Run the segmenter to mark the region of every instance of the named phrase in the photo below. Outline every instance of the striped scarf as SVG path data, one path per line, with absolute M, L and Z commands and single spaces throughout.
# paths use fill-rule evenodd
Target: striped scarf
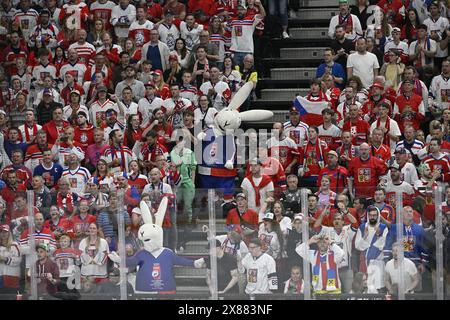
M 321 290 L 326 291 L 334 291 L 339 289 L 338 272 L 337 266 L 334 260 L 334 251 L 329 250 L 326 255 L 321 255 L 319 250 L 316 253 L 316 260 L 313 266 L 313 278 L 312 283 L 315 288 L 319 282 L 320 277 L 321 279 L 322 286 Z

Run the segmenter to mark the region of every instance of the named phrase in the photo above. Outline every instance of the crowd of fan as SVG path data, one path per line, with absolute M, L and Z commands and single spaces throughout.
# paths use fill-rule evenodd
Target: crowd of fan
M 165 246 L 182 253 L 185 243 L 177 239 L 181 218 L 188 227 L 198 222 L 193 202 L 202 207 L 195 190 L 200 187 L 194 146 L 201 145 L 194 132 L 214 126 L 214 116 L 223 109 L 246 82 L 258 83 L 253 57 L 263 32 L 266 9 L 269 17 L 279 15 L 283 39 L 287 39 L 287 1 L 260 0 L 119 1 L 99 0 L 87 3 L 76 0 L 59 1 L 1 0 L 0 144 L 1 157 L 0 256 L 1 293 L 28 290 L 29 251 L 37 248 L 38 291 L 63 298 L 78 297 L 78 292 L 68 288 L 66 281 L 80 265 L 84 292 L 108 293 L 117 289 L 118 273 L 107 253 L 118 249 L 118 214 L 122 215 L 126 225 L 126 253 L 129 257 L 142 248 L 136 236 L 142 222 L 138 203 L 147 200 L 155 211 L 164 195 L 170 199 L 163 225 Z M 228 233 L 217 237 L 219 293 L 303 293 L 302 268 L 304 258 L 311 264 L 312 288 L 315 293 L 397 293 L 397 248 L 404 247 L 405 292 L 433 292 L 436 267 L 435 252 L 435 192 L 443 189 L 443 221 L 445 266 L 448 271 L 450 194 L 449 129 L 450 61 L 447 57 L 450 32 L 446 1 L 385 1 L 359 1 L 351 10 L 346 0 L 339 0 L 340 13 L 330 20 L 330 44 L 304 101 L 296 98 L 289 112 L 289 122 L 274 124 L 271 138 L 249 153 L 247 164 L 238 166 L 235 188 L 243 190 L 233 198 L 222 198 Z M 35 245 L 30 245 L 28 228 L 29 200 L 27 190 L 32 192 Z M 403 242 L 396 242 L 396 210 L 403 212 Z M 301 100 L 321 109 L 321 116 L 305 117 Z M 311 237 L 307 244 L 302 241 L 302 225 L 307 223 Z M 308 188 L 306 211 L 302 213 L 301 188 Z M 252 105 L 253 93 L 239 109 L 246 110 Z M 249 134 L 248 140 L 263 140 L 256 134 Z M 212 288 L 209 271 L 205 282 Z M 402 195 L 402 205 L 397 203 L 397 193 Z

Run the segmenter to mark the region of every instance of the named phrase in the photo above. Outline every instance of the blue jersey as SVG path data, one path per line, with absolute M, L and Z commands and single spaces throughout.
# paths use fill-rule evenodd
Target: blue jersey
M 413 261 L 416 265 L 422 262 L 426 263 L 428 260 L 428 255 L 424 247 L 424 231 L 423 227 L 414 223 L 410 226 L 403 226 L 403 235 L 404 257 L 409 259 Z M 397 241 L 397 227 L 394 223 L 390 229 L 387 238 L 385 251 L 389 253 L 392 249 L 392 244 Z M 388 256 L 384 258 L 388 258 Z
M 225 169 L 225 165 L 228 160 L 232 160 L 236 168 L 236 146 L 234 140 L 234 135 L 215 136 L 214 130 L 210 128 L 204 132 L 208 135 L 202 140 L 202 154 L 199 163 L 199 173 L 205 175 L 224 177 L 236 176 L 236 171 Z
M 62 166 L 56 163 L 54 163 L 51 169 L 47 169 L 41 164 L 39 165 L 34 169 L 33 176 L 41 176 L 44 180 L 45 185 L 50 189 L 57 184 L 58 181 L 61 177 L 63 170 Z
M 164 248 L 160 255 L 156 258 L 149 252 L 145 250 L 142 250 L 132 257 L 127 258 L 127 267 L 129 268 L 140 267 L 136 277 L 136 291 L 149 292 L 159 292 L 157 293 L 176 291 L 176 285 L 174 275 L 174 266 L 177 265 L 189 266 L 193 267 L 195 262 L 178 256 L 171 250 L 167 248 Z

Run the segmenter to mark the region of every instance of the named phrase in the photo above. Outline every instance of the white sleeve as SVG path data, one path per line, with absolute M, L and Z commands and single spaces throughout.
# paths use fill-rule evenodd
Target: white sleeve
M 422 101 L 419 106 L 418 109 L 418 113 L 424 116 L 425 116 L 425 106 L 423 101 Z
M 359 19 L 357 16 L 352 15 L 355 22 L 356 35 L 363 36 L 363 32 L 360 20 Z
M 430 51 L 436 53 L 437 49 L 437 45 L 436 41 L 432 40 L 430 40 Z
M 331 18 L 329 27 L 328 32 L 328 34 L 329 38 L 334 39 L 335 32 L 335 28 L 337 24 L 337 20 L 338 19 L 334 18 L 338 16 L 335 16 Z
M 392 122 L 391 123 L 390 133 L 397 136 L 401 136 L 401 132 L 399 128 L 398 124 L 395 120 L 391 119 Z
M 335 258 L 335 262 L 338 264 L 342 261 L 345 255 L 344 251 L 335 243 L 334 243 L 331 248 L 333 250 Z
M 118 20 L 118 19 L 120 15 L 118 12 L 118 6 L 117 6 L 112 9 L 112 11 L 110 21 L 110 22 L 114 27 L 117 24 Z
M 272 290 L 277 290 L 278 288 L 278 280 L 276 272 L 276 264 L 274 259 L 269 256 L 268 257 L 266 265 L 268 274 L 269 289 Z
M 360 251 L 363 251 L 369 248 L 370 246 L 370 242 L 366 241 L 363 237 L 361 233 L 361 230 L 358 228 L 355 241 L 355 248 Z

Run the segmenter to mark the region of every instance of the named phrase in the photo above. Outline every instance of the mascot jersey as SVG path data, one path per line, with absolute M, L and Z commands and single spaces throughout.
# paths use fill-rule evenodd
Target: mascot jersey
M 230 169 L 225 168 L 225 163 L 229 160 L 233 161 L 234 167 L 236 167 L 236 148 L 233 135 L 220 136 L 216 137 L 213 129 L 209 129 L 204 132 L 208 135 L 202 140 L 202 154 L 199 162 L 198 173 L 200 174 L 201 186 L 203 188 L 223 188 L 225 194 L 231 193 L 233 195 L 234 179 L 237 173 L 236 169 Z
M 156 259 L 150 252 L 143 250 L 139 252 L 134 256 L 127 259 L 127 268 L 133 268 L 139 265 L 139 270 L 136 277 L 136 291 L 166 293 L 170 293 L 176 291 L 176 285 L 173 270 L 174 265 L 181 265 L 194 267 L 194 261 L 177 256 L 171 249 L 163 248 L 163 250 Z

